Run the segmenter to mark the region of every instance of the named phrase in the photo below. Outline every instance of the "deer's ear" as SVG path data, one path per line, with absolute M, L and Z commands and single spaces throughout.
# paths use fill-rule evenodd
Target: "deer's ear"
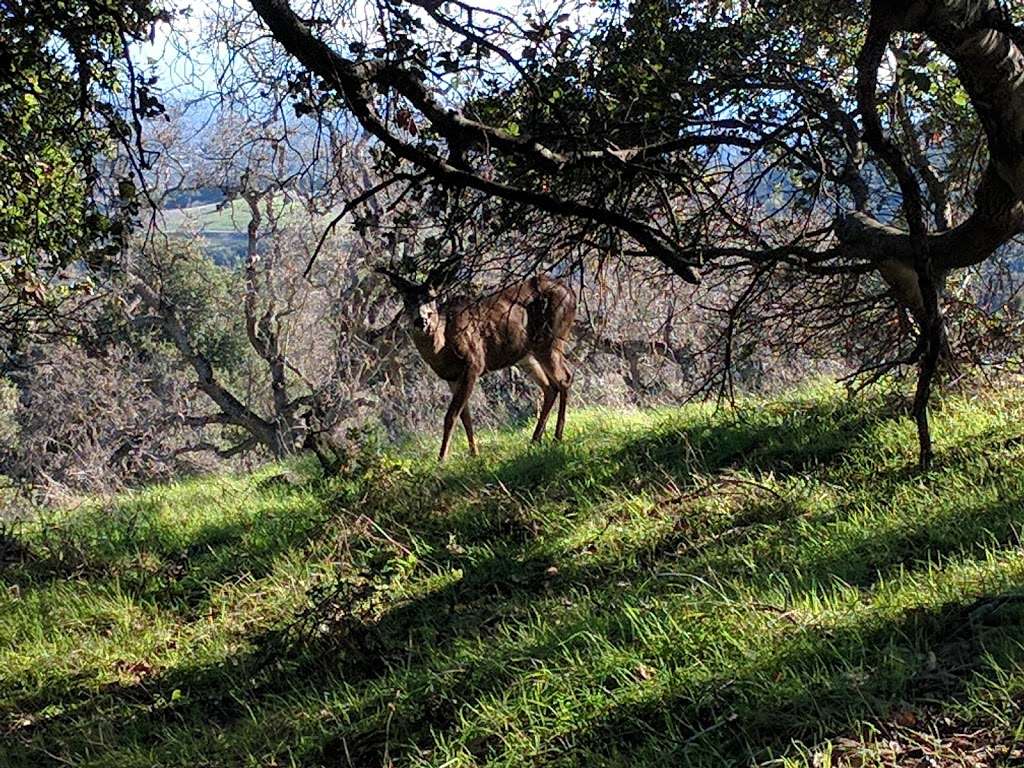
M 449 286 L 455 282 L 461 262 L 460 258 L 451 258 L 446 261 L 438 265 L 429 271 L 427 276 L 426 283 L 432 291 L 437 292 L 439 288 Z

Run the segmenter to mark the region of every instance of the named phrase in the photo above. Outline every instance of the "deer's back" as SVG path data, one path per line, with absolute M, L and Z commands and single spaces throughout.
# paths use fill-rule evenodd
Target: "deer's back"
M 568 339 L 575 316 L 575 296 L 568 286 L 545 275 L 541 275 L 510 287 L 494 295 L 475 302 L 456 298 L 449 309 L 446 336 L 459 357 L 479 370 L 490 371 L 512 366 L 531 355 L 543 354 L 553 347 L 562 348 Z

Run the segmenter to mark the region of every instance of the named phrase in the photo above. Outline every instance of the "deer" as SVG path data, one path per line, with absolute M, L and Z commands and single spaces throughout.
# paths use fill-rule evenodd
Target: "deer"
M 418 284 L 388 269 L 380 268 L 379 272 L 387 276 L 402 300 L 404 317 L 409 324 L 411 337 L 420 355 L 437 376 L 448 384 L 453 397 L 444 417 L 442 438 L 438 459 L 442 463 L 448 455 L 452 430 L 456 419 L 461 419 L 471 455 L 478 455 L 468 401 L 480 376 L 490 372 L 516 366 L 525 371 L 540 387 L 543 397 L 532 442 L 540 442 L 544 435 L 549 414 L 557 398 L 559 408 L 554 438 L 561 441 L 565 427 L 567 399 L 573 375 L 564 355 L 576 315 L 576 296 L 570 287 L 561 281 L 542 273 L 481 298 L 459 296 L 439 305 L 436 289 L 429 283 Z

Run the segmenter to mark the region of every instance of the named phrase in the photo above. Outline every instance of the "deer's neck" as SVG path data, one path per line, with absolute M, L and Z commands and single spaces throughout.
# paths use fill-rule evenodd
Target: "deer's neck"
M 442 315 L 432 333 L 412 329 L 412 337 L 415 345 L 420 354 L 429 365 L 439 372 L 441 368 L 445 367 L 445 319 Z

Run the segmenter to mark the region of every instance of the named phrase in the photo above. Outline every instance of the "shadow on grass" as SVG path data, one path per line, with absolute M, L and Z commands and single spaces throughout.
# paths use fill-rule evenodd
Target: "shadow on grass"
M 494 493 L 456 515 L 440 515 L 447 493 L 481 492 L 471 465 L 433 481 L 382 489 L 373 507 L 404 509 L 389 523 L 415 528 L 436 572 L 462 571 L 461 579 L 388 605 L 374 605 L 372 592 L 328 596 L 315 632 L 245 638 L 250 644 L 215 665 L 173 668 L 132 685 L 90 689 L 88 681 L 60 680 L 45 688 L 30 683 L 8 694 L 9 712 L 64 711 L 18 729 L 0 750 L 10 765 L 47 765 L 47 751 L 73 763 L 96 750 L 89 739 L 103 734 L 110 756 L 140 748 L 155 761 L 178 762 L 179 742 L 199 733 L 220 750 L 256 716 L 271 719 L 288 706 L 281 697 L 313 705 L 334 691 L 359 689 L 359 702 L 343 712 L 348 725 L 325 727 L 313 719 L 289 724 L 299 733 L 291 756 L 305 764 L 370 766 L 419 758 L 459 731 L 464 714 L 515 684 L 546 660 L 560 660 L 566 638 L 555 632 L 512 642 L 503 630 L 534 620 L 538 609 L 596 594 L 592 615 L 575 616 L 567 627 L 600 631 L 599 615 L 613 611 L 640 587 L 620 582 L 624 566 L 645 577 L 666 567 L 708 576 L 727 571 L 751 589 L 768 585 L 771 568 L 750 574 L 732 555 L 740 539 L 715 538 L 697 552 L 679 550 L 694 532 L 678 530 L 649 545 L 635 561 L 564 566 L 566 551 Z M 549 738 L 549 763 L 642 765 L 676 764 L 698 749 L 725 764 L 763 757 L 796 739 L 816 739 L 889 714 L 894 707 L 961 694 L 994 642 L 1013 663 L 1024 663 L 1024 650 L 1001 642 L 1019 630 L 1019 611 L 983 611 L 984 603 L 917 612 L 852 628 L 794 627 L 775 651 L 701 684 L 673 685 L 649 698 L 624 685 L 621 699 L 611 684 L 603 683 L 611 706 Z M 750 424 L 705 422 L 685 427 L 671 425 L 626 441 L 599 457 L 604 475 L 595 483 L 585 467 L 588 456 L 564 446 L 529 451 L 498 464 L 492 476 L 507 497 L 594 501 L 621 489 L 672 482 L 688 488 L 695 477 L 731 467 L 783 475 L 840 462 L 879 416 L 862 409 L 811 408 Z M 943 520 L 851 539 L 833 553 L 822 549 L 798 564 L 777 563 L 780 572 L 800 570 L 806 590 L 829 576 L 866 586 L 881 573 L 929 557 L 964 551 L 978 542 L 954 534 L 954 520 Z M 237 548 L 247 532 L 231 523 L 200 530 L 192 543 L 204 590 L 239 572 L 309 540 L 316 526 L 307 514 L 307 522 L 292 529 L 274 529 L 228 558 L 203 565 L 200 550 Z M 1019 503 L 971 509 L 971 530 L 1001 540 L 1010 536 Z M 753 536 L 781 543 L 793 535 L 788 518 L 747 519 Z M 492 732 L 466 742 L 466 749 L 480 762 L 499 758 L 505 742 Z M 468 664 L 454 665 L 450 657 L 457 648 L 474 642 L 492 650 Z M 453 533 L 465 548 L 481 547 L 463 556 L 447 548 Z M 632 639 L 604 632 L 609 643 L 628 647 Z
M 963 695 L 974 676 L 995 655 L 1001 663 L 1012 665 L 1024 663 L 1024 650 L 1018 642 L 1024 619 L 1019 601 L 1024 600 L 1024 590 L 983 596 L 969 605 L 952 604 L 933 610 L 914 610 L 866 631 L 861 627 L 825 630 L 803 629 L 793 634 L 774 656 L 759 662 L 751 673 L 711 680 L 698 692 L 673 692 L 646 700 L 625 703 L 555 740 L 566 764 L 587 763 L 588 756 L 601 755 L 620 765 L 680 765 L 691 754 L 699 754 L 706 765 L 743 764 L 779 756 L 794 740 L 812 744 L 837 735 L 859 736 L 865 722 L 884 723 L 922 706 Z M 764 685 L 775 665 L 779 670 L 774 687 Z M 793 669 L 806 671 L 810 683 L 790 676 Z M 827 644 L 820 643 L 822 633 L 827 635 Z
M 256 579 L 271 572 L 277 556 L 303 544 L 320 529 L 330 513 L 320 505 L 308 505 L 308 498 L 323 482 L 316 480 L 304 485 L 256 487 L 238 493 L 232 501 L 239 508 L 236 515 L 187 527 L 187 535 L 182 535 L 182 519 L 164 519 L 163 511 L 168 501 L 145 495 L 116 504 L 90 506 L 55 525 L 48 525 L 25 544 L 25 557 L 0 569 L 0 585 L 14 586 L 26 594 L 56 581 L 116 582 L 124 594 L 187 614 L 200 609 L 214 589 L 243 575 Z M 199 500 L 185 499 L 182 503 L 217 503 L 218 499 L 202 500 L 207 494 L 198 494 Z
M 620 703 L 610 682 L 602 684 L 614 703 L 599 715 L 551 736 L 543 748 L 562 765 L 677 765 L 694 753 L 710 765 L 744 764 L 780 753 L 795 739 L 811 743 L 836 734 L 856 734 L 863 722 L 889 719 L 901 711 L 962 695 L 991 656 L 1008 665 L 1024 664 L 1024 650 L 1018 642 L 1024 617 L 1016 603 L 1002 605 L 1003 601 L 1024 599 L 1024 591 L 983 596 L 970 605 L 953 604 L 934 610 L 914 610 L 867 627 L 795 629 L 775 651 L 731 675 L 637 699 L 635 687 L 626 687 Z M 375 684 L 412 665 L 436 663 L 436 647 L 487 635 L 494 622 L 478 612 L 440 614 L 423 603 L 397 610 L 342 645 L 334 641 L 308 644 L 292 658 L 245 654 L 208 667 L 172 671 L 136 686 L 109 686 L 99 694 L 63 704 L 71 711 L 16 735 L 23 743 L 9 742 L 6 765 L 44 765 L 39 746 L 51 751 L 61 745 L 64 759 L 79 760 L 89 744 L 79 741 L 83 709 L 94 727 L 102 727 L 113 755 L 126 746 L 117 740 L 129 733 L 131 745 L 153 751 L 156 760 L 176 761 L 175 747 L 167 739 L 203 731 L 224 743 L 253 717 L 274 715 L 281 694 L 314 702 L 332 688 L 355 686 L 378 692 L 368 701 L 343 713 L 351 725 L 330 732 L 299 754 L 301 764 L 373 766 L 423 757 L 444 734 L 459 729 L 460 713 L 508 687 L 547 660 L 558 659 L 563 639 L 499 649 L 474 667 L 449 672 L 442 688 L 435 684 L 399 701 L 396 690 L 381 691 Z M 465 745 L 479 762 L 502 758 L 502 736 L 490 732 Z M 407 632 L 429 624 L 443 626 L 412 641 Z M 175 689 L 186 693 L 180 704 L 171 703 Z M 409 652 L 423 643 L 435 644 L 431 651 Z M 497 621 L 516 619 L 513 611 Z
M 91 508 L 51 531 L 43 541 L 38 555 L 0 572 L 1 581 L 28 589 L 54 580 L 119 578 L 127 585 L 137 579 L 133 593 L 171 607 L 179 600 L 186 609 L 200 606 L 206 590 L 199 588 L 200 582 L 212 588 L 245 574 L 258 578 L 268 573 L 276 556 L 307 541 L 330 516 L 330 512 L 290 502 L 290 497 L 301 498 L 313 485 L 249 489 L 253 505 L 269 494 L 277 506 L 258 516 L 244 516 L 202 526 L 183 547 L 174 534 L 174 524 L 159 520 L 162 502 L 144 497 L 102 509 Z M 864 404 L 811 401 L 780 411 L 776 418 L 745 422 L 709 416 L 679 426 L 669 421 L 652 433 L 632 437 L 597 456 L 601 469 L 595 473 L 593 456 L 566 444 L 529 446 L 498 465 L 487 479 L 518 498 L 539 497 L 585 503 L 612 496 L 622 490 L 662 484 L 669 479 L 685 488 L 691 484 L 695 475 L 735 468 L 785 475 L 839 460 L 867 427 L 888 415 L 885 408 L 865 409 Z M 520 524 L 495 505 L 484 505 L 460 519 L 433 514 L 445 498 L 438 492 L 472 490 L 480 483 L 479 469 L 470 462 L 437 477 L 419 476 L 415 487 L 397 486 L 379 500 L 382 509 L 400 505 L 416 510 L 411 519 L 397 522 L 423 524 L 433 544 L 443 547 L 452 531 L 470 542 L 505 534 Z M 124 555 L 146 555 L 159 561 L 159 567 L 142 569 Z M 343 498 L 332 503 L 335 508 L 345 508 L 350 500 Z M 178 587 L 166 589 L 168 574 Z M 417 503 L 409 504 L 409 494 L 419 494 Z
M 899 411 L 899 405 L 845 401 L 838 403 L 809 400 L 788 402 L 774 410 L 714 414 L 710 412 L 681 424 L 670 417 L 640 434 L 629 434 L 609 448 L 579 452 L 577 445 L 586 441 L 587 435 L 571 435 L 565 442 L 527 448 L 501 463 L 489 473 L 488 480 L 514 493 L 553 499 L 569 497 L 578 502 L 594 501 L 614 495 L 623 489 L 635 490 L 645 486 L 662 486 L 670 479 L 683 489 L 691 486 L 695 476 L 711 474 L 727 469 L 742 469 L 757 473 L 771 472 L 782 477 L 838 463 L 854 450 L 867 431 Z M 465 487 L 480 482 L 479 468 L 469 463 L 448 474 L 452 484 Z

